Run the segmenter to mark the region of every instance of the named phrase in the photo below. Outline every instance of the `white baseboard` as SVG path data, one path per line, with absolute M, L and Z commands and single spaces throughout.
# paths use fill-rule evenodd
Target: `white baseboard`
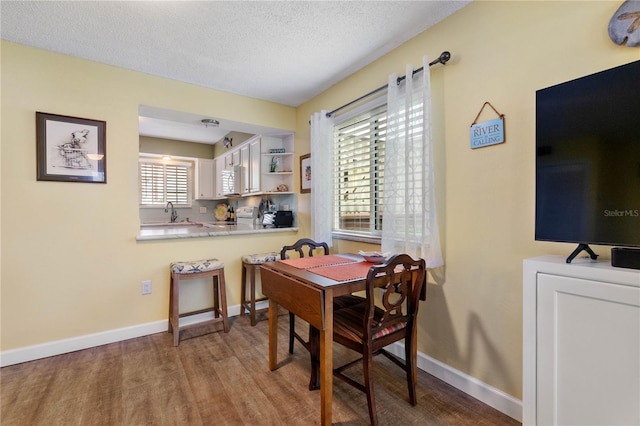
M 96 333 L 29 346 L 0 352 L 0 367 L 12 365 L 89 348 L 161 332 L 167 331 L 168 325 L 167 319 L 154 322 Z
M 3 367 L 85 349 L 148 335 L 164 332 L 168 331 L 168 320 L 160 320 L 153 322 L 96 333 L 14 349 L 0 352 L 0 367 Z M 212 311 L 200 314 L 182 318 L 179 323 L 186 325 L 206 321 L 213 318 Z M 238 305 L 228 308 L 228 315 L 231 317 L 239 315 L 240 309 Z
M 166 332 L 168 328 L 168 320 L 161 320 L 153 322 L 66 339 L 0 352 L 0 367 L 12 365 L 89 348 L 157 333 Z M 519 421 L 522 421 L 522 402 L 515 398 L 479 380 L 430 357 L 422 353 L 418 353 L 417 367 L 438 378 L 503 413 Z M 213 313 L 209 312 L 180 319 L 181 323 L 186 325 L 201 322 L 213 318 Z M 396 343 L 386 348 L 395 355 L 404 358 L 404 344 Z M 230 317 L 239 315 L 240 309 L 237 305 L 227 309 Z
M 519 421 L 522 421 L 522 401 L 473 377 L 466 374 L 418 351 L 417 367 L 458 389 L 478 400 Z M 401 358 L 404 359 L 404 343 L 395 343 L 386 348 L 388 351 Z

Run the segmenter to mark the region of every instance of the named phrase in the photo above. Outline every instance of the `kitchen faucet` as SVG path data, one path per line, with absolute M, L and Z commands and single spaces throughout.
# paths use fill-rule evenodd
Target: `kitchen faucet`
M 168 212 L 169 205 L 171 208 L 171 212 L 170 221 L 171 223 L 175 223 L 177 219 L 177 212 L 175 211 L 173 203 L 170 200 L 165 207 L 165 212 Z

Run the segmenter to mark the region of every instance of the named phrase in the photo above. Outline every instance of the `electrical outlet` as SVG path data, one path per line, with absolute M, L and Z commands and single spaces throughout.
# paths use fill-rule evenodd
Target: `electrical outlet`
M 152 284 L 151 280 L 146 280 L 142 281 L 142 295 L 152 294 Z
M 201 214 L 206 214 L 207 212 L 207 207 L 201 207 L 200 206 L 199 211 Z

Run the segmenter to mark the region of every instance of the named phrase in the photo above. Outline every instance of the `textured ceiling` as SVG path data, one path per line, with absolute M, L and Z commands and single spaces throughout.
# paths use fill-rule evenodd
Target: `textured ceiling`
M 1 0 L 0 5 L 0 31 L 2 39 L 149 74 L 295 107 L 307 101 L 468 4 L 470 1 L 151 1 L 13 1 Z M 141 106 L 140 135 L 215 144 L 228 131 L 259 132 L 268 133 L 269 129 L 244 128 L 241 123 L 221 123 L 220 129 L 210 128 L 204 130 L 199 116 Z M 441 51 L 425 52 L 434 58 L 450 46 L 441 46 Z
M 299 105 L 466 5 L 469 1 L 340 1 L 336 2 L 314 1 L 75 1 L 1 1 L 0 6 L 2 39 L 163 77 L 292 106 Z M 441 51 L 424 53 L 437 57 Z

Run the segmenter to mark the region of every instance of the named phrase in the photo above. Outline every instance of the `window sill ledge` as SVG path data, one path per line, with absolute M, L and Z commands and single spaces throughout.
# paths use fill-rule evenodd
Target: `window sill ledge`
M 360 242 L 372 244 L 376 244 L 381 245 L 381 236 L 373 236 L 358 234 L 354 234 L 342 232 L 333 232 L 332 235 L 333 239 L 346 240 Z

